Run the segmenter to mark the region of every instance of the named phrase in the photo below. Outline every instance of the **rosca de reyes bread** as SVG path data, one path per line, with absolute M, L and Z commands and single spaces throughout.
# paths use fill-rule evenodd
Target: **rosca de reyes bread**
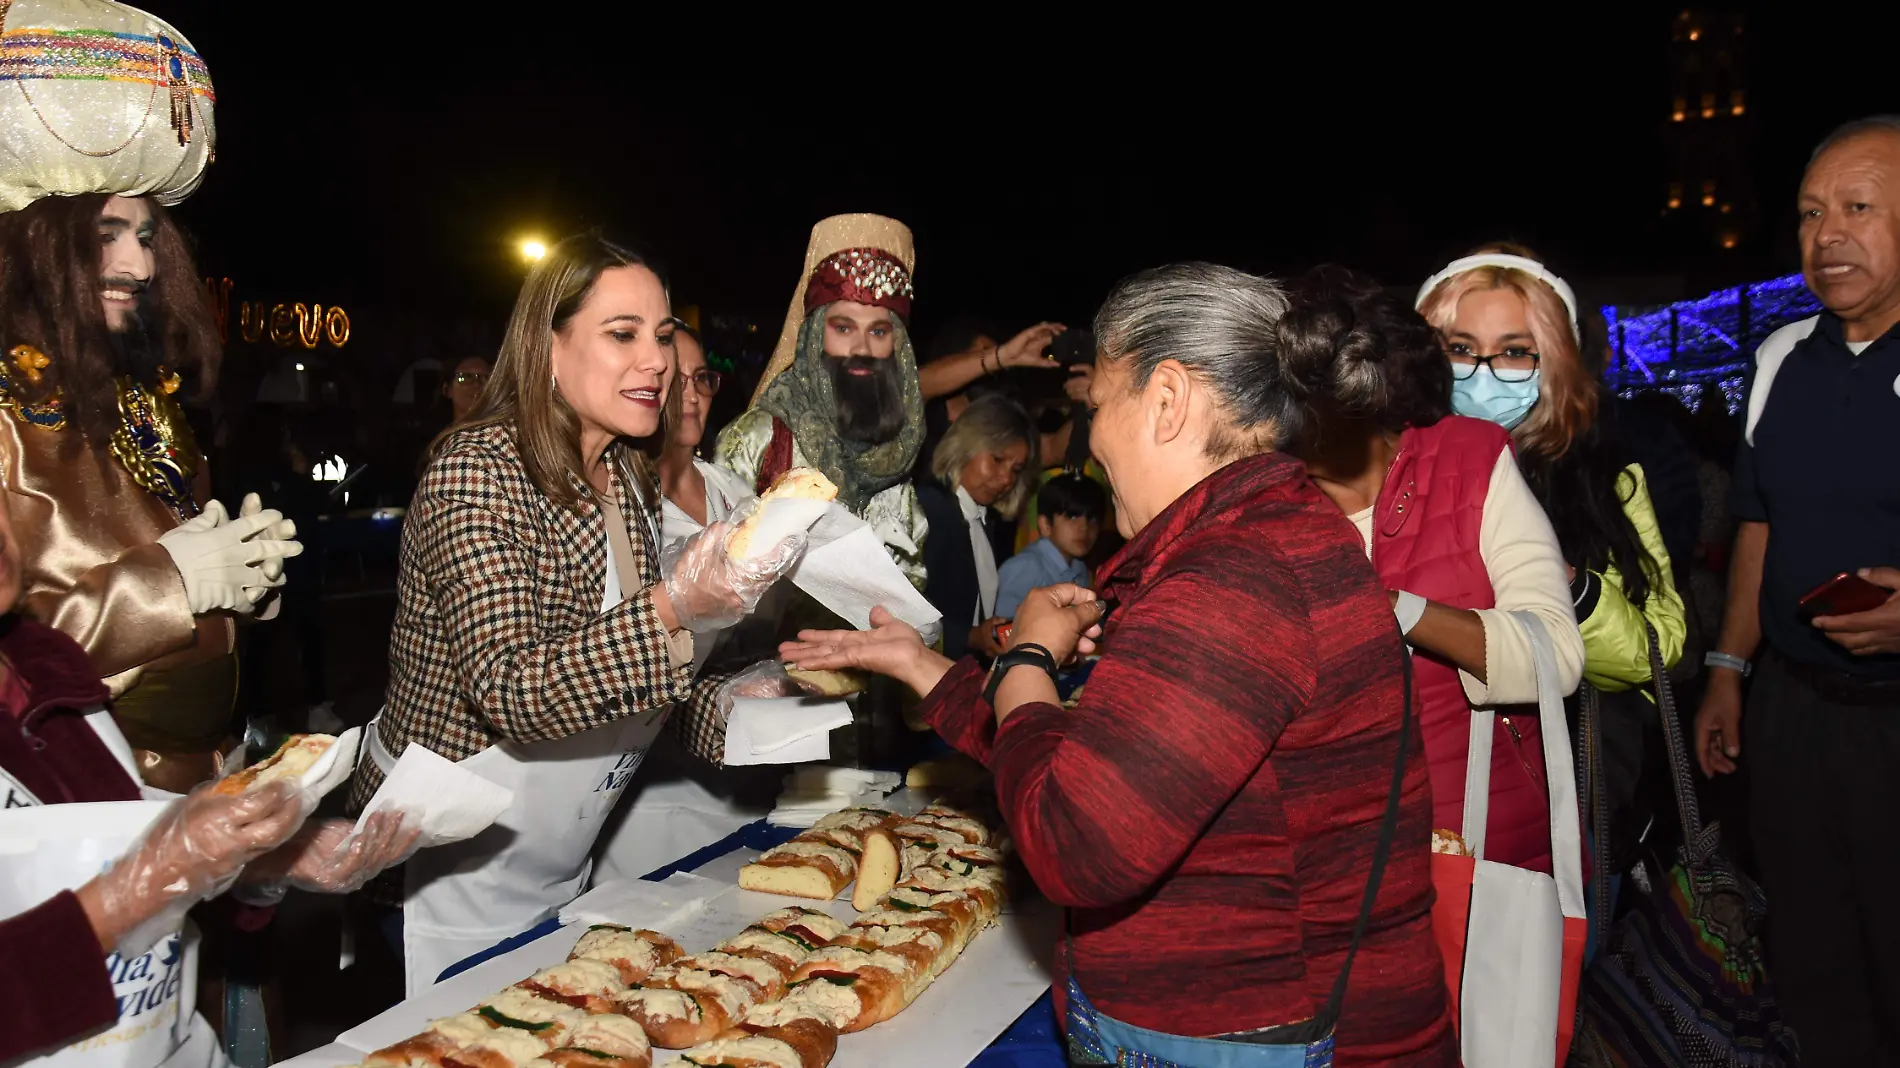
M 829 814 L 788 842 L 766 851 L 758 860 L 740 869 L 738 886 L 749 890 L 821 900 L 833 899 L 856 878 L 865 832 L 885 825 L 895 818 L 892 812 L 873 808 L 855 808 Z
M 804 669 L 789 666 L 784 669 L 790 678 L 818 696 L 833 697 L 843 697 L 861 692 L 867 688 L 868 682 L 862 674 L 856 672 Z
M 323 734 L 300 734 L 292 736 L 270 756 L 219 781 L 213 788 L 213 792 L 226 795 L 236 795 L 252 789 L 258 789 L 274 781 L 302 778 L 337 741 L 335 736 Z
M 774 911 L 706 953 L 684 957 L 659 970 L 620 997 L 620 1010 L 641 1023 L 654 1045 L 677 1050 L 710 1042 L 742 1022 L 750 1008 L 780 996 L 795 969 L 811 952 L 845 929 L 842 922 L 814 910 L 796 907 Z
M 771 501 L 788 499 L 833 500 L 837 494 L 837 487 L 821 472 L 810 467 L 791 468 L 779 476 L 760 498 L 759 506 L 727 536 L 726 551 L 734 559 L 745 559 L 764 552 L 773 546 L 753 544 Z
M 934 868 L 888 893 L 877 908 L 861 915 L 848 931 L 802 962 L 779 1005 L 809 1009 L 846 1034 L 870 1027 L 901 1012 L 957 959 L 971 938 L 998 918 L 1002 898 L 1001 875 L 978 877 L 955 876 Z
M 859 862 L 856 884 L 853 888 L 852 906 L 861 912 L 869 909 L 896 885 L 902 874 L 902 860 L 900 842 L 889 827 L 879 826 L 865 832 Z
M 369 1055 L 362 1068 L 652 1068 L 655 1048 L 684 1051 L 658 1059 L 660 1068 L 828 1068 L 841 1034 L 863 1030 L 900 1013 L 958 958 L 971 939 L 998 919 L 1004 897 L 1001 825 L 978 807 L 936 805 L 908 820 L 874 807 L 833 812 L 794 841 L 854 858 L 879 843 L 881 870 L 904 862 L 903 849 L 915 854 L 911 871 L 848 924 L 818 909 L 796 906 L 774 910 L 704 953 L 687 954 L 666 934 L 611 924 L 596 924 L 580 934 L 567 961 L 539 971 L 461 1014 L 432 1021 L 422 1033 Z M 783 863 L 764 865 L 767 872 L 804 866 L 822 875 L 826 886 L 837 885 L 831 853 L 793 849 Z M 908 824 L 919 837 L 906 842 L 893 831 Z

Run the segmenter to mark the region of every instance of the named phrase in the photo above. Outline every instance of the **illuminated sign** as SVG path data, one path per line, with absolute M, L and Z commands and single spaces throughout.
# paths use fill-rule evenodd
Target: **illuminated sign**
M 336 348 L 344 347 L 350 339 L 351 323 L 347 312 L 341 306 L 302 303 L 272 303 L 243 301 L 238 304 L 239 334 L 244 341 L 251 343 L 269 342 L 283 349 L 315 349 L 325 342 Z M 233 287 L 232 280 L 205 278 L 204 282 L 222 342 L 229 344 L 230 295 Z

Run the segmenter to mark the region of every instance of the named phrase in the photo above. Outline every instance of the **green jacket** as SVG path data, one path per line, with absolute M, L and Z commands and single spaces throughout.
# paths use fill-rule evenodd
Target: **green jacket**
M 1625 497 L 1624 511 L 1657 569 L 1649 574 L 1650 591 L 1645 608 L 1640 609 L 1625 596 L 1621 576 L 1613 564 L 1599 575 L 1600 592 L 1593 610 L 1579 622 L 1586 653 L 1584 680 L 1604 692 L 1617 692 L 1648 685 L 1651 675 L 1645 620 L 1655 628 L 1665 668 L 1673 667 L 1682 657 L 1687 625 L 1684 603 L 1675 586 L 1671 564 L 1640 465 L 1632 464 L 1618 476 L 1618 494 Z

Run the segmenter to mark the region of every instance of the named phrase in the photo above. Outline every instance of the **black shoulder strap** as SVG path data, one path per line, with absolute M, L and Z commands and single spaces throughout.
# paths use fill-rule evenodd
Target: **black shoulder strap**
M 1355 923 L 1348 955 L 1325 1007 L 1314 1019 L 1300 1026 L 1324 1025 L 1309 1041 L 1316 1041 L 1331 1031 L 1339 1016 L 1356 954 L 1372 913 L 1398 827 L 1413 708 L 1412 694 L 1413 688 L 1412 661 L 1410 651 L 1402 646 L 1402 711 L 1397 754 L 1394 763 L 1388 801 L 1375 850 L 1370 876 Z
M 1215 1036 L 1226 1041 L 1263 1045 L 1307 1045 L 1321 1040 L 1333 1032 L 1341 1012 L 1354 960 L 1372 913 L 1398 827 L 1413 711 L 1413 677 L 1410 651 L 1401 642 L 1402 678 L 1402 713 L 1389 795 L 1373 857 L 1371 870 L 1354 928 L 1349 951 L 1326 1004 L 1318 1014 L 1306 1020 L 1252 1031 L 1231 1033 Z M 1074 961 L 1072 940 L 1066 929 L 1067 916 L 1065 912 L 1065 936 L 1071 969 Z

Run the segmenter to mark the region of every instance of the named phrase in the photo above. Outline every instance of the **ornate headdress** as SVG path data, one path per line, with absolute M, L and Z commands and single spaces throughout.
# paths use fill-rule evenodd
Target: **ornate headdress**
M 188 41 L 166 22 L 135 8 L 108 0 L 0 0 L 0 211 L 16 211 L 45 196 L 102 193 L 152 197 L 166 205 L 178 203 L 196 189 L 215 151 L 214 93 L 205 63 Z
M 755 392 L 754 404 L 772 380 L 794 364 L 799 336 L 812 309 L 843 299 L 886 308 L 907 319 L 913 292 L 911 277 L 916 265 L 911 231 L 900 221 L 872 214 L 851 214 L 825 218 L 814 227 L 799 282 L 791 300 L 777 346 Z

